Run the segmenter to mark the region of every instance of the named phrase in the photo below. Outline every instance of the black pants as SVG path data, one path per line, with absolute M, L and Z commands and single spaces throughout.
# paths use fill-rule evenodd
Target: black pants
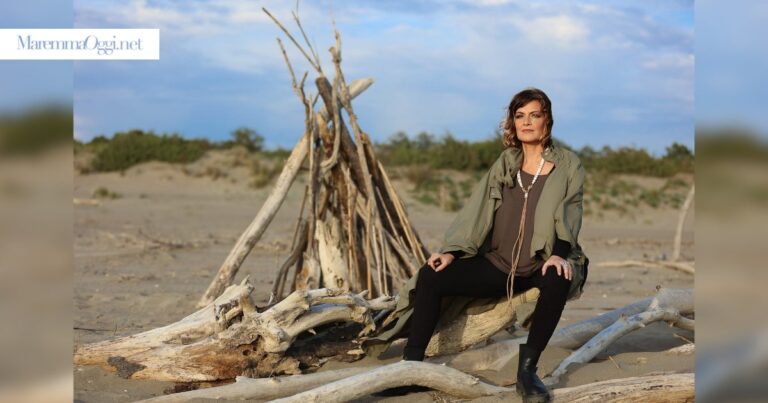
M 437 324 L 440 312 L 441 298 L 445 296 L 497 297 L 506 296 L 507 274 L 501 271 L 482 255 L 463 259 L 457 258 L 443 270 L 436 272 L 426 264 L 420 270 L 415 292 L 415 300 L 414 311 L 411 317 L 409 337 L 403 357 L 408 360 L 423 360 L 424 352 Z M 540 352 L 544 350 L 558 323 L 565 305 L 571 282 L 562 275 L 558 275 L 555 267 L 549 267 L 544 277 L 539 269 L 530 277 L 514 277 L 514 295 L 536 286 L 541 291 L 531 321 L 531 325 L 526 344 Z

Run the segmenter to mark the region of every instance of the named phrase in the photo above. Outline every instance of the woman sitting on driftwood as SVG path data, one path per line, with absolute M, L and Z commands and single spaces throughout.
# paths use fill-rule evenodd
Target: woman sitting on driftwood
M 554 331 L 567 301 L 580 293 L 586 278 L 585 258 L 577 241 L 582 221 L 584 169 L 575 153 L 554 145 L 551 137 L 553 122 L 551 101 L 542 90 L 530 88 L 517 93 L 509 104 L 506 118 L 502 125 L 505 150 L 476 187 L 471 196 L 445 234 L 445 241 L 439 253 L 433 253 L 419 271 L 414 293 L 407 289 L 401 296 L 411 297 L 413 306 L 403 359 L 421 361 L 440 317 L 442 297 L 452 296 L 485 297 L 510 297 L 533 287 L 539 288 L 540 292 L 531 320 L 527 343 L 520 345 L 516 389 L 527 402 L 549 401 L 549 391 L 536 374 L 538 360 Z M 417 387 L 406 387 L 388 391 L 393 395 L 424 389 Z

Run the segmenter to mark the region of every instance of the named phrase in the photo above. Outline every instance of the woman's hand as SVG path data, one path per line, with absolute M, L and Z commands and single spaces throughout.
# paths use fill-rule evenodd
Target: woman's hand
M 557 274 L 563 276 L 563 274 L 567 280 L 572 280 L 572 270 L 571 266 L 567 260 L 560 257 L 556 255 L 552 255 L 544 264 L 542 271 L 542 276 L 546 275 L 547 267 L 554 266 L 557 271 Z
M 427 263 L 434 271 L 438 272 L 442 270 L 450 264 L 454 260 L 454 256 L 449 253 L 432 253 L 432 255 L 428 258 Z

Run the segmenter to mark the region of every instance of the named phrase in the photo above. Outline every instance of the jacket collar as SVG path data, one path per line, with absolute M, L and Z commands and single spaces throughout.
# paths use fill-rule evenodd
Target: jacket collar
M 561 161 L 562 153 L 559 147 L 554 146 L 552 143 L 549 147 L 545 148 L 542 154 L 543 159 L 546 161 L 555 163 L 556 165 Z M 508 165 L 514 169 L 513 167 L 519 167 L 521 162 L 523 153 L 521 148 L 510 147 L 506 150 L 508 154 Z
M 514 178 L 521 164 L 523 153 L 521 148 L 510 147 L 505 150 L 504 153 L 506 157 L 505 166 L 499 177 L 500 182 L 511 187 L 515 187 L 515 182 Z M 560 165 L 562 158 L 562 152 L 558 146 L 551 145 L 545 149 L 542 155 L 545 161 L 553 162 L 556 165 Z

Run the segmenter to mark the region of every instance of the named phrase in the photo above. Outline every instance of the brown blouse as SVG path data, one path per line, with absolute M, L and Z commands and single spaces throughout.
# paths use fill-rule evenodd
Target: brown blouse
M 500 270 L 508 274 L 511 269 L 513 257 L 513 249 L 519 229 L 524 198 L 523 192 L 519 186 L 512 187 L 504 186 L 501 204 L 495 213 L 492 233 L 491 246 L 485 257 Z M 545 175 L 539 175 L 538 179 L 529 192 L 529 198 L 526 213 L 526 223 L 523 235 L 522 250 L 515 275 L 522 277 L 528 277 L 543 266 L 544 261 L 538 254 L 533 257 L 529 256 L 530 252 L 534 225 L 535 210 L 543 188 L 550 173 Z M 521 170 L 521 179 L 524 186 L 528 186 L 533 180 L 533 175 Z

